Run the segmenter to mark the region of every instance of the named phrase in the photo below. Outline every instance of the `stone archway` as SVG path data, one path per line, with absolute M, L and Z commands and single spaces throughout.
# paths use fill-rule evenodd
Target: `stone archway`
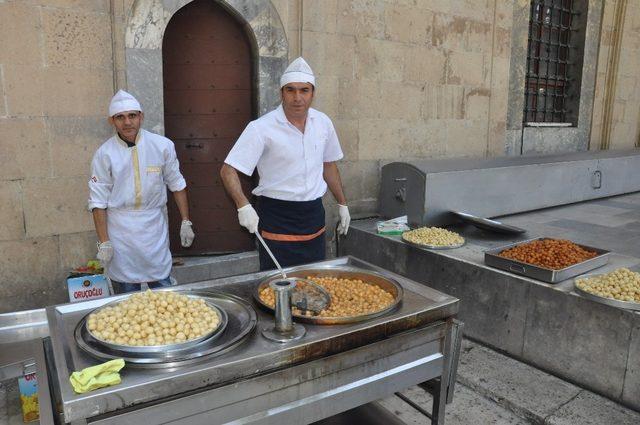
M 164 135 L 164 122 L 162 60 L 162 41 L 165 29 L 173 14 L 193 0 L 136 0 L 128 19 L 125 36 L 126 77 L 127 89 L 137 96 L 145 108 L 145 126 L 148 130 Z M 280 101 L 279 90 L 279 78 L 288 63 L 288 43 L 282 22 L 275 8 L 269 0 L 210 0 L 218 3 L 245 24 L 247 33 L 252 41 L 256 68 L 256 104 L 259 116 L 278 106 Z

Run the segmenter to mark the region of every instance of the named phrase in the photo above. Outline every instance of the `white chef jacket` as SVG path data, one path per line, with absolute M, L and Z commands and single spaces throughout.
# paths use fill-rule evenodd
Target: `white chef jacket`
M 317 199 L 325 194 L 327 187 L 323 177 L 323 163 L 336 161 L 344 157 L 332 122 L 325 114 L 312 108 L 309 109 L 304 134 L 286 119 L 282 104 L 278 108 L 249 123 L 225 159 L 225 163 L 250 177 L 257 166 L 259 177 L 259 183 L 252 193 L 258 196 L 264 196 L 285 201 L 307 201 Z
M 91 165 L 92 175 L 89 181 L 89 210 L 96 208 L 107 209 L 107 230 L 114 249 L 114 256 L 108 267 L 109 277 L 117 281 L 129 283 L 137 283 L 157 281 L 169 276 L 172 263 L 169 248 L 166 186 L 173 192 L 186 188 L 186 183 L 180 172 L 174 145 L 172 141 L 162 136 L 141 129 L 135 146 L 130 147 L 116 134 L 105 142 L 96 152 Z

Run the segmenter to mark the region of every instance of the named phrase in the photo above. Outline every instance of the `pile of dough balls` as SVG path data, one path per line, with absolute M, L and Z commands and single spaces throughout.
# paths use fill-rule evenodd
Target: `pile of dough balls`
M 458 246 L 464 243 L 464 238 L 457 233 L 442 228 L 434 227 L 424 227 L 406 232 L 402 235 L 403 239 L 410 242 L 422 245 L 428 245 L 441 247 L 454 246 Z
M 207 304 L 203 299 L 190 297 L 166 291 L 148 291 L 132 295 L 125 300 L 113 306 L 105 308 L 89 315 L 87 322 L 88 329 L 94 337 L 107 342 L 121 345 L 138 346 L 152 346 L 174 344 L 196 339 L 213 331 L 220 325 L 220 318 L 217 312 Z
M 576 286 L 584 291 L 598 296 L 617 300 L 640 303 L 640 273 L 634 272 L 626 268 L 620 268 L 610 273 L 592 277 L 590 278 L 576 279 Z
M 385 309 L 391 305 L 394 301 L 394 296 L 390 293 L 376 285 L 370 284 L 359 279 L 349 279 L 333 277 L 326 277 L 310 276 L 306 278 L 322 287 L 330 294 L 331 302 L 328 308 L 320 312 L 316 317 L 348 317 L 369 314 Z M 263 288 L 259 295 L 261 300 L 267 305 L 274 309 L 275 305 L 275 292 L 268 286 Z M 302 315 L 302 312 L 296 308 L 292 308 L 293 315 Z M 312 312 L 306 312 L 305 315 L 312 315 Z

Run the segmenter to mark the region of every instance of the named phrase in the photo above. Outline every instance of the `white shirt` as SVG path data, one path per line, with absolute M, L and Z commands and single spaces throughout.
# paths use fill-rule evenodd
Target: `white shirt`
M 156 281 L 168 277 L 171 269 L 171 255 L 169 250 L 168 227 L 166 208 L 167 197 L 166 186 L 172 191 L 178 191 L 186 188 L 186 182 L 181 174 L 173 142 L 164 137 L 141 129 L 135 146 L 129 147 L 117 134 L 107 140 L 96 152 L 91 165 L 92 175 L 89 181 L 89 209 L 99 208 L 107 210 L 107 231 L 114 248 L 114 256 L 107 269 L 109 276 L 116 281 L 135 283 Z
M 323 177 L 323 163 L 336 161 L 342 158 L 343 154 L 332 121 L 324 114 L 314 109 L 309 108 L 304 134 L 286 119 L 282 105 L 278 108 L 249 123 L 225 159 L 225 163 L 246 175 L 251 176 L 256 168 L 260 177 L 258 186 L 252 191 L 254 195 L 289 201 L 307 201 L 317 199 L 325 194 L 327 187 Z

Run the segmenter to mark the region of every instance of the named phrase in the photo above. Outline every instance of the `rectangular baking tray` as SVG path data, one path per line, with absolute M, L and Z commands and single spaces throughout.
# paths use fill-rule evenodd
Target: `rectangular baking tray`
M 584 273 L 607 264 L 609 260 L 609 251 L 584 245 L 578 244 L 577 245 L 587 250 L 596 252 L 597 256 L 593 258 L 570 266 L 559 270 L 554 270 L 541 267 L 502 257 L 497 254 L 507 249 L 534 241 L 553 238 L 542 237 L 515 243 L 486 251 L 484 256 L 485 264 L 500 269 L 535 279 L 550 283 L 557 283 Z

